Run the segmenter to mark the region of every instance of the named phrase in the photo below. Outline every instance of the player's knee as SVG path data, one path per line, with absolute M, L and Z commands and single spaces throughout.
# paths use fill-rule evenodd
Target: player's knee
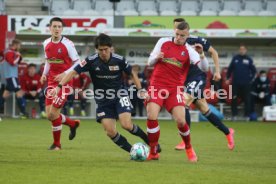
M 183 127 L 185 123 L 185 119 L 182 117 L 176 117 L 175 120 L 177 124 L 178 127 Z
M 112 129 L 110 130 L 106 130 L 106 133 L 108 137 L 113 138 L 116 136 L 117 132 L 118 131 Z
M 53 120 L 57 119 L 56 114 L 52 112 L 48 112 L 50 113 L 47 113 L 47 118 L 49 121 L 53 121 Z
M 159 115 L 155 113 L 150 111 L 147 111 L 147 118 L 151 120 L 156 120 L 158 116 Z
M 121 122 L 121 124 L 122 128 L 126 130 L 131 131 L 133 127 L 133 123 L 132 125 L 131 121 L 124 121 L 126 122 Z

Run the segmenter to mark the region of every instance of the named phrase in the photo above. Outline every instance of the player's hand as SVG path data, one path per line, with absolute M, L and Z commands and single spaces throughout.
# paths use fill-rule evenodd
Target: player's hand
M 215 72 L 213 76 L 213 80 L 215 81 L 219 81 L 221 79 L 221 75 L 220 72 Z
M 196 43 L 194 46 L 194 49 L 200 54 L 201 54 L 205 51 L 203 51 L 203 46 L 200 44 Z
M 157 55 L 157 59 L 163 59 L 164 58 L 164 54 L 165 53 L 161 52 Z
M 60 82 L 63 78 L 65 75 L 64 71 L 63 73 L 59 74 L 56 76 L 55 75 L 54 81 Z
M 230 80 L 225 80 L 225 84 L 228 85 L 230 84 Z
M 138 98 L 142 99 L 149 100 L 149 96 L 146 90 L 145 89 L 142 89 L 138 90 L 138 94 L 137 92 Z
M 37 93 L 36 91 L 31 91 L 29 92 L 33 98 L 34 97 L 38 94 Z
M 47 76 L 46 75 L 42 75 L 40 79 L 40 83 L 43 84 L 45 84 L 43 83 L 47 81 Z
M 260 92 L 259 94 L 259 98 L 262 99 L 265 97 L 265 93 L 264 92 Z

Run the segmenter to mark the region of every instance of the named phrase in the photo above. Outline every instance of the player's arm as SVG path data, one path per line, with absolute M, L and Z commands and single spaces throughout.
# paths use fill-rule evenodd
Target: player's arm
M 210 54 L 213 60 L 215 66 L 215 70 L 213 80 L 218 81 L 221 79 L 220 69 L 219 60 L 218 52 L 211 46 L 210 47 L 208 50 L 208 51 Z
M 41 82 L 42 86 L 47 79 L 47 76 L 49 72 L 50 66 L 50 65 L 46 59 L 43 72 L 40 79 L 40 84 Z
M 209 69 L 209 63 L 207 59 L 204 54 L 203 49 L 201 44 L 198 44 L 197 47 L 196 46 L 194 50 L 190 45 L 186 44 L 188 50 L 190 61 L 191 64 L 196 65 L 200 68 L 199 69 L 203 71 L 203 72 L 207 72 Z M 201 55 L 198 54 L 201 53 Z
M 21 62 L 22 58 L 19 52 L 7 52 L 5 56 L 5 60 L 11 65 L 13 66 Z
M 165 53 L 161 52 L 162 43 L 163 44 L 165 40 L 165 38 L 162 38 L 160 39 L 159 39 L 150 55 L 148 59 L 148 65 L 151 66 L 155 65 L 160 58 L 161 60 L 164 56 L 164 54 Z

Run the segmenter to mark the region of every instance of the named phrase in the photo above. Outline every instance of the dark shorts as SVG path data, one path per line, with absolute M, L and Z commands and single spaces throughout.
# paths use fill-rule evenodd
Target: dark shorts
M 10 92 L 16 92 L 20 90 L 21 88 L 20 84 L 19 83 L 18 78 L 12 77 L 14 78 L 7 78 L 6 81 L 6 85 L 5 89 Z
M 196 99 L 203 99 L 204 97 L 204 91 L 206 84 L 206 79 L 200 78 L 202 79 L 199 79 L 195 78 L 195 79 L 187 81 L 186 82 L 185 88 L 185 92 L 189 94 L 195 98 Z
M 126 112 L 131 113 L 133 108 L 131 103 L 129 97 L 122 97 L 122 98 L 114 100 L 114 102 L 107 105 L 98 105 L 97 109 L 96 110 L 96 118 L 97 122 L 101 123 L 101 120 L 105 118 L 115 119 L 117 120 L 119 116 L 119 114 Z

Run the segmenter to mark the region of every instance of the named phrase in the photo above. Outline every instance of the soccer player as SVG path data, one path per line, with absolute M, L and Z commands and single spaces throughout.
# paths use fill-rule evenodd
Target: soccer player
M 84 90 L 88 88 L 89 84 L 91 83 L 91 79 L 84 73 L 82 73 L 79 75 L 74 76 L 73 81 L 73 87 L 75 91 L 76 94 L 69 95 L 68 97 L 69 113 L 71 116 L 74 115 L 74 104 L 75 96 L 77 96 L 77 100 L 80 100 L 81 112 L 81 116 L 86 116 L 85 108 L 86 106 L 86 100 L 84 96 L 83 95 Z
M 93 83 L 94 96 L 97 106 L 96 112 L 97 118 L 97 122 L 101 123 L 108 137 L 118 146 L 128 152 L 130 152 L 132 146 L 131 145 L 124 136 L 117 132 L 116 127 L 116 120 L 118 119 L 122 127 L 123 128 L 132 134 L 138 136 L 148 144 L 148 140 L 147 136 L 139 126 L 132 123 L 131 118 L 131 113 L 132 109 L 127 90 L 122 87 L 122 76 L 124 72 L 132 77 L 138 90 L 141 90 L 141 84 L 136 73 L 132 69 L 124 57 L 111 52 L 112 44 L 112 40 L 108 35 L 100 34 L 95 40 L 95 46 L 97 53 L 89 56 L 84 60 L 64 77 L 56 89 L 56 93 L 60 91 L 68 81 L 70 81 L 74 76 L 83 72 L 89 72 Z
M 225 134 L 228 144 L 228 149 L 233 150 L 235 145 L 234 142 L 234 130 L 224 125 L 221 121 L 215 114 L 211 112 L 205 99 L 203 95 L 204 90 L 206 83 L 207 74 L 201 70 L 196 66 L 191 66 L 185 84 L 185 89 L 186 87 L 185 94 L 186 116 L 186 120 L 190 128 L 191 121 L 190 119 L 189 106 L 194 102 L 196 106 L 201 112 L 208 120 L 210 122 L 221 131 Z M 200 58 L 204 58 L 204 51 L 210 53 L 213 59 L 215 66 L 215 71 L 213 79 L 217 81 L 221 79 L 220 70 L 217 51 L 213 48 L 207 40 L 203 38 L 194 36 L 189 36 L 186 42 L 191 45 L 194 45 L 197 50 L 200 54 Z M 185 150 L 185 141 L 180 142 L 175 148 L 177 150 Z M 182 22 L 185 22 L 185 20 L 181 18 L 177 18 L 179 19 L 174 19 L 174 25 L 175 27 Z
M 4 53 L 4 59 L 2 67 L 3 67 L 4 75 L 3 75 L 6 80 L 6 86 L 2 96 L 4 98 L 0 98 L 0 107 L 3 107 L 5 99 L 8 98 L 11 92 L 15 92 L 17 104 L 20 110 L 20 115 L 23 119 L 27 118 L 27 115 L 25 111 L 25 101 L 23 97 L 24 94 L 19 83 L 18 78 L 18 64 L 21 62 L 22 58 L 21 53 L 20 55 L 19 51 L 21 47 L 21 41 L 16 39 L 12 41 L 10 48 L 5 50 Z
M 76 130 L 79 126 L 80 122 L 79 120 L 73 120 L 67 117 L 60 113 L 60 111 L 66 101 L 67 97 L 67 93 L 62 94 L 62 91 L 54 97 L 49 95 L 51 90 L 49 89 L 54 89 L 58 85 L 58 81 L 65 75 L 65 71 L 73 65 L 74 61 L 76 66 L 79 61 L 79 57 L 73 43 L 67 38 L 61 35 L 63 28 L 63 23 L 62 19 L 58 17 L 55 17 L 50 20 L 50 24 L 49 28 L 51 33 L 51 37 L 45 40 L 43 44 L 44 48 L 45 56 L 46 60 L 44 70 L 40 80 L 42 85 L 47 80 L 48 85 L 48 89 L 46 99 L 46 112 L 48 120 L 52 122 L 52 130 L 54 142 L 49 148 L 49 150 L 61 150 L 60 136 L 61 137 L 62 124 L 69 126 L 70 128 L 69 140 L 73 140 L 76 134 Z M 72 81 L 68 81 L 67 85 L 72 87 Z
M 45 107 L 44 101 L 45 103 L 45 97 L 43 93 L 42 88 L 40 81 L 40 75 L 36 73 L 36 65 L 34 64 L 29 64 L 27 68 L 27 72 L 23 77 L 21 81 L 21 85 L 23 92 L 24 90 L 24 95 L 25 99 L 29 99 L 33 100 L 37 98 L 39 99 L 39 104 L 41 117 L 46 118 Z
M 157 119 L 160 111 L 163 106 L 171 113 L 175 121 L 176 121 L 180 136 L 186 144 L 186 153 L 189 161 L 193 162 L 197 162 L 197 156 L 190 142 L 190 132 L 189 127 L 186 123 L 185 118 L 185 111 L 183 95 L 183 85 L 186 79 L 190 65 L 192 64 L 199 65 L 201 69 L 206 70 L 206 66 L 203 64 L 207 64 L 206 58 L 201 62 L 199 55 L 190 45 L 186 44 L 186 40 L 189 35 L 189 26 L 187 22 L 182 22 L 175 28 L 175 37 L 171 38 L 160 38 L 149 57 L 148 62 L 149 65 L 154 65 L 154 69 L 152 74 L 148 91 L 149 97 L 146 102 L 147 116 L 147 129 L 150 148 L 150 153 L 148 160 L 159 160 L 159 153 L 157 152 L 157 148 L 160 132 L 159 124 Z

